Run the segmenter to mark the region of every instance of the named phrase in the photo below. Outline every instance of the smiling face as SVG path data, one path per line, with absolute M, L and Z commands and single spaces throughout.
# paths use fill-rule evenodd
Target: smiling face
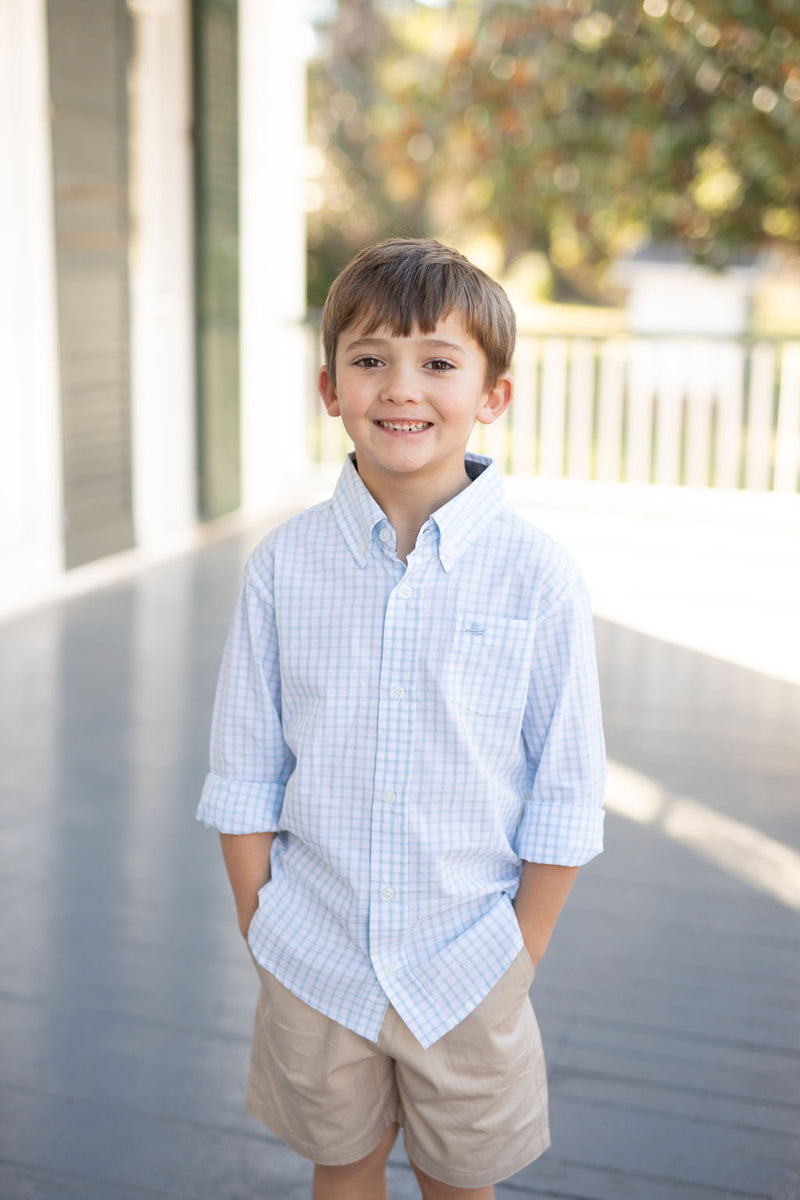
M 411 481 L 429 488 L 432 494 L 455 495 L 467 482 L 464 464 L 464 451 L 476 420 L 488 424 L 503 413 L 511 401 L 512 385 L 509 375 L 502 375 L 491 387 L 487 383 L 487 361 L 483 350 L 467 332 L 458 313 L 452 313 L 438 321 L 432 332 L 424 333 L 415 327 L 407 337 L 397 336 L 384 326 L 365 334 L 360 323 L 341 332 L 335 355 L 336 382 L 324 366 L 319 375 L 319 390 L 329 415 L 340 417 L 356 449 L 359 474 L 377 500 L 389 488 Z

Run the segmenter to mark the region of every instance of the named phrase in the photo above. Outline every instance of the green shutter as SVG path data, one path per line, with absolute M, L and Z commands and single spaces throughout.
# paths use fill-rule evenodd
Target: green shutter
M 195 0 L 193 7 L 193 28 L 196 237 L 198 440 L 199 511 L 203 518 L 210 519 L 238 508 L 240 501 L 239 332 L 238 154 L 238 95 L 237 6 L 235 0 Z
M 69 568 L 133 546 L 129 361 L 128 198 L 128 118 L 126 82 L 129 45 L 128 17 L 124 0 L 50 0 L 47 7 L 52 130 L 62 421 L 66 564 Z

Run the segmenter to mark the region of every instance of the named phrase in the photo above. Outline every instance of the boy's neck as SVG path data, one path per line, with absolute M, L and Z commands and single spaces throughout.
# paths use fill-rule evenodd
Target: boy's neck
M 397 556 L 405 562 L 415 545 L 420 530 L 432 514 L 467 487 L 471 480 L 462 461 L 461 470 L 444 477 L 439 473 L 427 478 L 395 476 L 390 480 L 370 470 L 370 464 L 366 462 L 356 465 L 360 476 L 368 490 L 385 514 L 397 534 Z

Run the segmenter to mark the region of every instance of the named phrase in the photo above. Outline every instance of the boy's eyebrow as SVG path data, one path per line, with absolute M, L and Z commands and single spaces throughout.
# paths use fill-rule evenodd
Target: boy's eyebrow
M 366 348 L 383 346 L 395 339 L 388 338 L 363 337 L 346 344 L 346 350 L 351 351 Z M 456 351 L 464 351 L 464 346 L 458 343 L 432 338 L 423 338 L 419 340 L 422 345 L 429 348 Z

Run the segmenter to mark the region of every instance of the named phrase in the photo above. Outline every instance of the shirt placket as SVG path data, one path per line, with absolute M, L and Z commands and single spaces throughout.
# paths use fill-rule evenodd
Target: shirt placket
M 415 555 L 389 595 L 384 620 L 378 715 L 378 730 L 371 826 L 369 933 L 370 956 L 378 979 L 391 1000 L 401 988 L 400 975 L 405 962 L 404 939 L 409 920 L 408 868 L 409 850 L 409 822 L 408 801 L 413 765 L 417 674 L 422 612 L 422 588 L 425 560 Z

